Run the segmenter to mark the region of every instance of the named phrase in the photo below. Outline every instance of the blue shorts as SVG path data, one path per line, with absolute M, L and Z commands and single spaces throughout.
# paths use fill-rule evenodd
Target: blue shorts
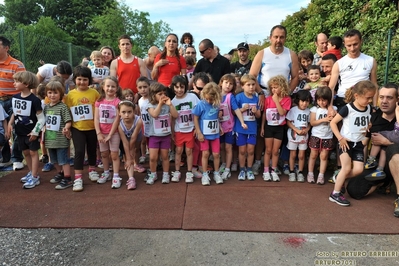
M 48 151 L 51 163 L 62 165 L 69 164 L 68 148 L 57 148 L 55 149 L 48 149 Z
M 248 144 L 252 145 L 256 145 L 257 134 L 250 134 L 236 133 L 237 135 L 236 145 L 239 146 L 243 146 Z
M 233 132 L 233 131 L 225 133 L 221 136 L 220 137 L 220 143 L 224 143 L 234 145 L 235 143 L 235 136 Z

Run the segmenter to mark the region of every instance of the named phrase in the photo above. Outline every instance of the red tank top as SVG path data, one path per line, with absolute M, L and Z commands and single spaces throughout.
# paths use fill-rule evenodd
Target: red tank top
M 130 63 L 124 63 L 120 57 L 117 58 L 117 75 L 119 84 L 123 91 L 123 89 L 131 88 L 134 93 L 138 92 L 136 84 L 136 80 L 141 76 L 139 62 L 137 57 L 135 56 L 132 62 Z

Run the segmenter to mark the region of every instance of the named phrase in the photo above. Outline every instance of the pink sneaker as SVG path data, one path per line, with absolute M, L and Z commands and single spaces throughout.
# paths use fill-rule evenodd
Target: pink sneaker
M 324 183 L 324 177 L 318 176 L 317 180 L 317 184 L 319 185 L 323 185 Z
M 192 172 L 195 178 L 202 178 L 202 173 L 201 173 L 196 169 L 194 170 L 193 168 Z
M 307 182 L 313 184 L 315 183 L 314 176 L 313 174 L 309 174 L 308 172 L 307 177 Z
M 141 173 L 145 172 L 146 170 L 142 165 L 138 164 L 136 165 L 134 165 L 134 171 Z
M 136 182 L 134 178 L 134 177 L 130 178 L 129 178 L 126 185 L 127 185 L 127 189 L 129 190 L 133 190 L 136 189 Z

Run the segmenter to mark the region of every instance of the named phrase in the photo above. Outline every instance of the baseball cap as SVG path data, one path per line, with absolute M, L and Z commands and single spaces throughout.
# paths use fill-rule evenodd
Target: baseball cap
M 244 49 L 249 50 L 249 46 L 246 42 L 242 42 L 238 44 L 237 49 L 237 50 L 242 49 Z

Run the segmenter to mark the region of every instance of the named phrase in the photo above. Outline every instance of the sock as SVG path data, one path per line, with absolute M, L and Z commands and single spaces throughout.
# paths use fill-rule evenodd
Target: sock
M 298 174 L 302 174 L 302 171 L 298 171 Z
M 134 179 L 134 177 L 129 177 L 129 179 Z
M 163 176 L 168 176 L 170 174 L 167 172 L 163 172 Z
M 104 170 L 104 174 L 109 175 L 109 172 L 111 171 L 107 170 Z
M 219 174 L 219 171 L 214 171 L 214 175 L 217 174 Z
M 294 173 L 294 170 L 290 170 L 290 173 Z
M 89 166 L 89 172 L 95 171 L 95 167 L 91 166 Z
M 113 176 L 113 178 L 118 178 L 119 177 L 119 173 L 114 173 Z
M 269 172 L 269 167 L 264 167 L 264 171 L 265 173 Z
M 225 171 L 226 172 L 230 172 L 230 168 L 225 168 L 224 172 Z
M 308 172 L 309 177 L 310 176 L 314 176 L 314 173 L 312 172 Z
M 333 194 L 337 194 L 338 192 L 338 194 L 342 192 L 338 191 L 335 191 L 334 189 Z
M 245 173 L 246 169 L 245 167 L 244 167 L 240 167 L 240 171 L 244 171 Z
M 82 178 L 82 174 L 75 174 L 75 181 L 77 179 L 81 179 Z
M 278 172 L 276 171 L 277 167 L 272 167 L 272 171 L 274 172 Z
M 368 158 L 368 160 L 373 161 L 376 159 L 376 156 L 371 156 L 371 154 Z
M 382 166 L 378 166 L 376 170 L 381 171 L 385 170 L 384 169 L 384 167 Z
M 175 172 L 179 173 L 181 171 L 177 170 Z M 164 173 L 165 173 L 165 172 L 164 171 Z

